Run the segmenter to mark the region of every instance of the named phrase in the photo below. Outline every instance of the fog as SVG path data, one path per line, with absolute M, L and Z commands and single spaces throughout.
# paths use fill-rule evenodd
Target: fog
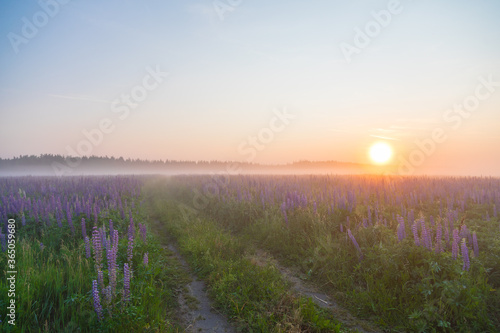
M 481 177 L 500 177 L 500 169 L 490 168 L 475 172 L 471 172 L 465 168 L 445 168 L 429 170 L 423 169 L 414 169 L 411 173 L 406 170 L 398 170 L 392 167 L 384 167 L 360 165 L 356 165 L 352 167 L 343 167 L 331 168 L 318 166 L 314 167 L 270 166 L 251 166 L 241 165 L 236 163 L 232 166 L 206 167 L 166 168 L 136 168 L 132 167 L 120 168 L 99 167 L 71 168 L 63 170 L 56 170 L 51 167 L 34 167 L 0 168 L 0 177 L 39 176 L 88 176 L 111 175 L 161 175 L 165 176 L 186 175 L 205 175 L 209 174 L 226 175 L 327 175 L 331 174 L 342 175 L 357 175 L 364 174 L 383 175 L 406 176 L 443 176 L 466 177 L 470 176 Z

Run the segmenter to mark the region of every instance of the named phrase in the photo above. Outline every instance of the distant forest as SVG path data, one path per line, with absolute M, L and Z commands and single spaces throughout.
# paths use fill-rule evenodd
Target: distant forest
M 52 174 L 63 175 L 67 174 L 130 173 L 173 173 L 177 174 L 184 173 L 203 173 L 228 171 L 234 173 L 287 173 L 306 172 L 314 173 L 318 172 L 325 173 L 351 173 L 376 172 L 378 168 L 370 165 L 333 161 L 300 161 L 284 164 L 265 164 L 225 161 L 196 161 L 128 159 L 103 156 L 66 157 L 61 155 L 44 154 L 39 156 L 33 155 L 24 155 L 8 159 L 0 159 L 0 174 Z

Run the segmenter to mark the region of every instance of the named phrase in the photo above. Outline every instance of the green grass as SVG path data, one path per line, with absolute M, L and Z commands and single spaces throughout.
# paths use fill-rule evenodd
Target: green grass
M 6 270 L 0 271 L 0 313 L 3 321 L 0 325 L 1 332 L 114 332 L 118 331 L 157 332 L 176 332 L 181 329 L 175 312 L 177 308 L 177 291 L 185 282 L 186 278 L 185 274 L 168 252 L 162 249 L 161 245 L 149 232 L 147 244 L 142 241 L 137 229 L 133 263 L 134 270 L 131 286 L 131 301 L 126 305 L 122 303 L 121 291 L 123 287 L 123 264 L 126 254 L 127 241 L 121 231 L 118 261 L 119 267 L 117 293 L 110 305 L 105 304 L 104 295 L 100 295 L 104 311 L 104 319 L 100 322 L 93 307 L 92 280 L 97 279 L 93 258 L 86 258 L 84 243 L 81 237 L 73 236 L 69 227 L 63 228 L 37 225 L 32 221 L 27 221 L 26 227 L 17 224 L 16 263 L 17 276 L 16 291 L 16 326 L 9 325 L 6 316 L 7 297 Z M 128 222 L 115 218 L 115 227 L 123 231 Z M 149 252 L 149 264 L 146 268 L 142 263 L 142 254 Z M 6 254 L 0 257 L 0 267 L 6 268 Z M 134 217 L 141 221 L 141 215 L 134 211 Z M 107 285 L 107 270 L 103 270 Z
M 0 257 L 0 331 L 5 332 L 177 332 L 183 330 L 177 297 L 188 281 L 188 276 L 171 252 L 163 248 L 168 242 L 175 242 L 196 274 L 207 282 L 209 295 L 218 309 L 242 332 L 338 332 L 349 331 L 326 311 L 319 309 L 311 300 L 294 294 L 280 272 L 270 264 L 256 263 L 252 258 L 255 248 L 264 249 L 284 265 L 298 270 L 308 279 L 345 306 L 357 317 L 371 321 L 386 331 L 437 332 L 500 332 L 500 241 L 497 218 L 487 222 L 482 216 L 493 207 L 468 202 L 468 208 L 464 215 L 469 229 L 478 234 L 480 255 L 471 259 L 471 269 L 463 272 L 461 259 L 455 261 L 449 252 L 436 253 L 415 245 L 411 236 L 399 243 L 393 223 L 352 228 L 363 255 L 363 259 L 344 232 L 339 231 L 349 215 L 353 225 L 358 224 L 367 213 L 367 207 L 375 202 L 359 202 L 353 211 L 338 208 L 334 214 L 327 214 L 327 208 L 318 204 L 316 213 L 310 206 L 289 212 L 286 225 L 279 205 L 263 205 L 257 200 L 236 200 L 234 189 L 240 186 L 258 198 L 259 190 L 249 177 L 233 178 L 237 185 L 227 189 L 229 194 L 221 201 L 216 196 L 208 197 L 199 208 L 193 200 L 197 193 L 203 193 L 203 185 L 209 178 L 174 178 L 150 178 L 143 188 L 148 207 L 137 206 L 132 212 L 134 221 L 148 224 L 148 242 L 142 242 L 137 225 L 132 266 L 131 300 L 126 304 L 122 301 L 123 265 L 127 260 L 127 235 L 128 217 L 124 221 L 118 211 L 102 211 L 97 226 L 105 225 L 111 217 L 120 233 L 118 264 L 119 268 L 117 294 L 109 305 L 100 294 L 104 310 L 104 319 L 99 321 L 93 307 L 92 280 L 98 279 L 93 258 L 86 258 L 83 238 L 72 234 L 68 227 L 47 226 L 28 219 L 25 227 L 20 225 L 20 217 L 16 215 L 16 267 L 17 273 L 16 296 L 16 327 L 7 324 L 7 256 L 4 251 Z M 407 209 L 414 208 L 417 214 L 438 216 L 439 206 L 433 201 L 404 204 Z M 401 208 L 391 204 L 388 196 L 379 200 L 381 214 L 388 219 Z M 141 262 L 145 252 L 149 253 L 149 264 L 146 268 Z M 311 181 L 311 188 L 320 193 L 324 187 Z M 104 284 L 109 284 L 104 255 Z M 415 188 L 423 190 L 423 185 L 414 179 Z M 286 181 L 298 182 L 298 178 L 291 178 Z M 366 189 L 360 187 L 357 196 Z M 81 226 L 74 222 L 76 231 Z
M 293 294 L 290 290 L 290 286 L 282 277 L 279 271 L 270 265 L 256 266 L 247 255 L 247 245 L 218 226 L 215 222 L 205 218 L 193 218 L 185 219 L 170 192 L 157 187 L 148 189 L 155 218 L 159 219 L 167 230 L 177 241 L 181 252 L 199 277 L 207 281 L 210 296 L 219 310 L 228 316 L 239 330 L 245 332 L 342 332 L 347 330 L 327 312 L 318 308 L 311 301 Z
M 363 261 L 345 233 L 339 233 L 340 223 L 345 223 L 346 211 L 338 211 L 333 218 L 309 209 L 300 209 L 288 216 L 289 224 L 285 226 L 279 207 L 273 206 L 262 209 L 260 202 L 229 200 L 222 201 L 206 196 L 207 203 L 202 209 L 188 210 L 184 207 L 193 207 L 193 188 L 202 193 L 202 186 L 209 178 L 194 178 L 190 180 L 173 179 L 165 185 L 184 209 L 185 215 L 204 224 L 216 225 L 217 231 L 199 231 L 213 238 L 225 233 L 231 238 L 222 240 L 232 245 L 223 248 L 221 255 L 233 256 L 232 251 L 241 251 L 242 244 L 250 243 L 268 251 L 286 265 L 295 267 L 347 307 L 357 316 L 371 320 L 388 331 L 445 332 L 500 332 L 500 243 L 498 235 L 498 221 L 491 223 L 480 219 L 485 208 L 479 205 L 467 212 L 467 224 L 471 231 L 477 231 L 480 242 L 480 257 L 471 259 L 471 269 L 467 272 L 462 270 L 462 260 L 452 260 L 450 253 L 436 253 L 415 245 L 411 236 L 402 242 L 398 242 L 393 226 L 377 225 L 356 229 L 355 235 L 363 253 Z M 229 285 L 238 275 L 230 275 L 235 269 L 217 267 L 218 261 L 211 261 L 208 257 L 209 266 L 196 262 L 202 273 L 206 270 L 223 271 L 217 279 Z M 194 258 L 204 258 L 209 255 L 191 244 L 186 249 Z M 429 207 L 422 204 L 418 210 L 435 214 L 436 207 L 432 203 Z M 233 309 L 230 305 L 225 305 L 231 315 L 250 300 L 246 300 Z M 221 251 L 214 243 L 210 249 L 210 256 Z M 359 204 L 357 210 L 351 214 L 362 214 L 363 206 Z M 394 209 L 388 205 L 387 209 L 390 213 Z M 226 290 L 239 287 L 235 285 Z
M 349 239 L 338 235 L 332 235 L 330 226 L 324 221 L 315 221 L 313 214 L 301 213 L 306 216 L 290 216 L 290 228 L 283 228 L 283 223 L 279 215 L 255 216 L 252 223 L 240 229 L 233 229 L 237 234 L 252 240 L 259 246 L 267 250 L 287 264 L 300 268 L 303 273 L 309 273 L 317 284 L 325 286 L 330 293 L 339 296 L 350 309 L 361 317 L 374 319 L 379 325 L 389 328 L 422 332 L 436 330 L 460 332 L 468 332 L 495 331 L 494 322 L 498 309 L 491 306 L 498 303 L 498 292 L 488 281 L 487 269 L 478 262 L 474 263 L 470 272 L 462 272 L 461 263 L 451 259 L 450 254 L 437 254 L 414 245 L 410 238 L 398 244 L 396 236 L 383 225 L 359 230 L 356 235 L 358 243 L 362 245 L 363 261 L 359 261 L 357 252 Z M 225 209 L 220 208 L 217 212 L 211 211 L 210 216 L 230 229 L 230 218 L 217 214 Z M 227 205 L 239 206 L 236 202 Z M 233 211 L 239 209 L 232 207 Z

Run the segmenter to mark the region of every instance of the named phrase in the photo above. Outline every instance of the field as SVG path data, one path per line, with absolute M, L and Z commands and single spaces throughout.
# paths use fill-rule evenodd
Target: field
M 1 251 L 0 256 L 0 328 L 7 332 L 181 332 L 195 330 L 201 320 L 192 318 L 201 300 L 190 292 L 194 279 L 202 282 L 211 307 L 237 332 L 500 332 L 500 205 L 500 178 L 462 178 L 366 176 L 219 176 L 131 177 L 0 178 Z

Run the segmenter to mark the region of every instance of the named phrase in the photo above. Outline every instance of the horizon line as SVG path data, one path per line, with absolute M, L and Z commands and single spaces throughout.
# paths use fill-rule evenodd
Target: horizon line
M 225 163 L 236 163 L 252 165 L 269 166 L 283 166 L 301 163 L 330 163 L 347 164 L 363 166 L 382 167 L 387 167 L 392 165 L 390 164 L 382 165 L 363 163 L 334 160 L 313 160 L 301 159 L 279 163 L 268 163 L 254 162 L 231 160 L 221 160 L 211 159 L 207 160 L 203 159 L 196 160 L 192 159 L 191 160 L 173 159 L 147 159 L 127 157 L 119 156 L 120 157 L 112 156 L 95 155 L 83 156 L 76 156 L 57 154 L 41 154 L 37 155 L 33 154 L 29 155 L 21 155 L 9 157 L 0 157 L 0 161 L 10 161 L 25 158 L 34 158 L 53 157 L 65 159 L 88 159 L 92 158 L 121 160 L 135 162 L 135 161 L 142 162 L 163 162 L 161 163 L 173 162 L 196 163 L 205 162 L 212 163 L 210 162 Z

